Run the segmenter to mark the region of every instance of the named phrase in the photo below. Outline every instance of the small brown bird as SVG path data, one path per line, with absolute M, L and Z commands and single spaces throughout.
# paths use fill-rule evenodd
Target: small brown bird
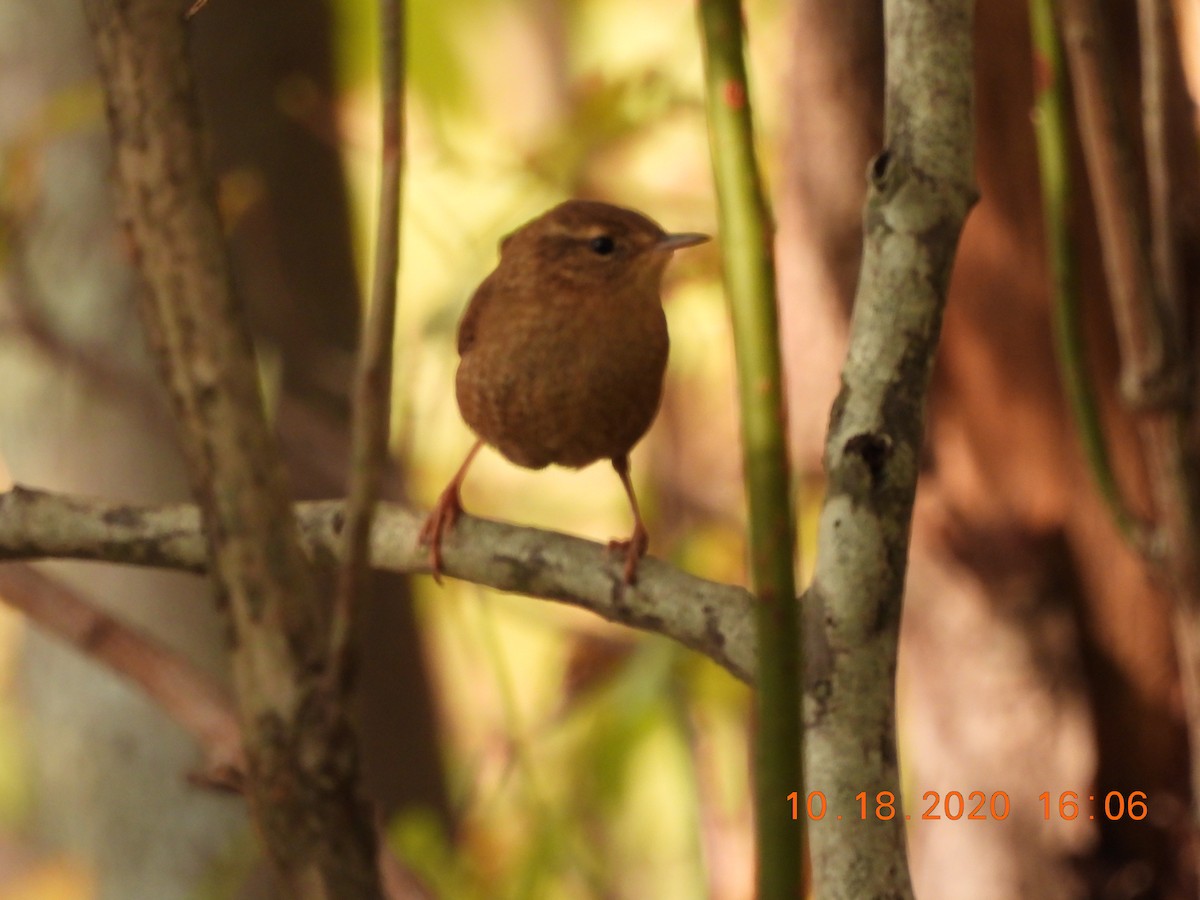
M 463 418 L 479 438 L 441 496 L 422 528 L 420 542 L 429 546 L 432 573 L 440 582 L 442 537 L 461 513 L 460 487 L 470 463 L 485 442 L 516 464 L 536 470 L 552 463 L 578 469 L 601 459 L 610 459 L 630 500 L 635 525 L 630 540 L 610 542 L 610 549 L 625 553 L 624 581 L 633 584 L 638 560 L 646 553 L 648 537 L 630 480 L 628 454 L 652 423 L 660 403 L 669 342 L 660 293 L 662 274 L 674 251 L 709 240 L 705 234 L 670 234 L 638 212 L 599 202 L 574 200 L 560 204 L 501 240 L 499 264 L 474 293 L 459 326 L 456 395 Z

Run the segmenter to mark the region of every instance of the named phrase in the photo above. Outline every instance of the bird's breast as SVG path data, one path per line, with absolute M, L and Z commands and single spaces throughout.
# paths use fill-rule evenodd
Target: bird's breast
M 669 344 L 664 313 L 656 297 L 655 302 L 623 309 L 615 304 L 544 304 L 539 310 L 523 304 L 495 305 L 494 321 L 480 321 L 472 345 L 462 356 L 456 380 L 456 393 L 465 421 L 482 438 L 518 464 L 537 469 L 551 463 L 575 467 L 626 454 L 648 429 L 659 407 Z

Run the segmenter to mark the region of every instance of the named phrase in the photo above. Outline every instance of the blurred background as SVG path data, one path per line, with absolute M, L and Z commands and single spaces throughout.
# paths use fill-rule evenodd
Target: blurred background
M 721 669 L 663 639 L 643 637 L 574 610 L 458 584 L 381 577 L 362 694 L 373 793 L 390 814 L 388 832 L 399 859 L 434 897 L 744 897 L 751 892 L 748 690 Z M 409 3 L 407 168 L 405 174 L 392 497 L 430 505 L 472 442 L 453 400 L 456 322 L 475 287 L 496 262 L 499 238 L 565 197 L 588 196 L 640 209 L 670 230 L 716 232 L 694 8 L 667 0 L 455 0 Z M 269 395 L 300 496 L 337 496 L 343 475 L 346 390 L 362 285 L 368 284 L 377 172 L 377 35 L 373 3 L 211 3 L 193 20 L 194 51 L 239 285 L 250 306 Z M 103 106 L 78 3 L 0 0 L 0 235 L 4 236 L 0 376 L 9 389 L 0 405 L 0 447 L 12 479 L 48 487 L 146 501 L 179 498 L 186 489 L 173 456 L 174 441 L 142 343 L 107 199 Z M 0 607 L 0 898 L 259 896 L 264 889 L 238 800 L 197 796 L 182 781 L 196 755 L 173 727 L 128 688 L 35 635 Z M 662 413 L 633 457 L 633 473 L 651 534 L 651 552 L 706 578 L 743 582 L 743 506 L 730 338 L 714 245 L 673 262 L 664 292 L 673 346 Z M 629 508 L 611 467 L 527 472 L 487 450 L 472 469 L 463 497 L 470 512 L 607 540 L 629 531 Z M 199 582 L 55 564 L 56 575 L 221 673 L 219 628 Z M 750 3 L 753 75 L 765 161 L 775 160 L 784 39 L 781 3 Z M 177 605 L 192 604 L 184 625 Z
M 1064 399 L 1055 353 L 1032 117 L 1034 64 L 1024 3 L 976 3 L 977 173 L 982 196 L 961 240 L 931 398 L 905 605 L 898 692 L 903 791 L 914 813 L 926 792 L 1007 792 L 1013 811 L 1005 822 L 914 822 L 908 831 L 914 881 L 921 898 L 1194 897 L 1196 889 L 1188 753 L 1167 594 L 1117 530 L 1095 487 Z M 748 690 L 720 669 L 664 640 L 636 635 L 570 609 L 457 584 L 377 576 L 358 690 L 368 785 L 412 896 L 464 898 L 749 898 L 752 884 Z M 588 196 L 638 208 L 670 230 L 715 232 L 694 5 L 673 0 L 411 0 L 407 141 L 392 498 L 430 505 L 471 445 L 453 400 L 455 324 L 505 234 L 566 196 Z M 238 284 L 255 332 L 267 393 L 298 497 L 340 496 L 346 467 L 347 390 L 373 231 L 377 100 L 373 6 L 349 0 L 212 0 L 191 23 L 192 49 Z M 131 277 L 112 218 L 103 109 L 78 0 L 0 0 L 0 458 L 11 479 L 36 486 L 140 502 L 179 500 L 188 494 L 169 417 L 137 324 Z M 0 899 L 270 897 L 240 802 L 189 788 L 196 748 L 136 692 L 0 611 Z M 866 166 L 884 142 L 882 4 L 759 0 L 746 3 L 751 80 L 763 169 L 777 214 L 780 300 L 802 544 L 820 494 L 820 455 L 858 272 Z M 730 342 L 715 244 L 676 259 L 663 292 L 673 345 L 662 412 L 632 461 L 654 553 L 706 578 L 744 583 L 744 515 Z M 485 451 L 469 474 L 463 499 L 470 512 L 606 540 L 627 533 L 630 513 L 610 467 L 528 473 Z M 185 576 L 56 563 L 44 570 L 223 677 L 224 634 L 203 581 Z M 1090 365 L 1119 482 L 1134 510 L 1150 513 L 1136 424 L 1116 396 L 1117 354 L 1085 177 L 1074 151 L 1072 225 L 1080 267 Z M 1045 816 L 1038 797 L 1146 791 L 1152 815 L 1140 822 Z M 1138 67 L 1134 0 L 1102 4 L 1131 121 L 1136 122 Z M 1190 215 L 1178 237 L 1192 304 L 1200 278 L 1200 215 Z M 1177 0 L 1181 56 L 1196 84 L 1197 3 Z M 1195 178 L 1180 187 L 1180 206 L 1200 211 Z M 1195 107 L 1185 101 L 1173 120 L 1194 127 Z

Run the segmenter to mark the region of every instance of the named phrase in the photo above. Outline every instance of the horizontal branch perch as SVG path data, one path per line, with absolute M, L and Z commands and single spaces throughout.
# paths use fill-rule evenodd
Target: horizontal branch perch
M 638 584 L 632 588 L 623 585 L 619 565 L 609 562 L 604 545 L 561 534 L 463 515 L 443 544 L 444 573 L 481 585 L 578 606 L 611 621 L 662 634 L 708 656 L 742 680 L 752 681 L 757 667 L 752 598 L 744 589 L 691 576 L 664 562 L 648 557 L 639 566 Z M 139 506 L 92 500 L 17 487 L 0 495 L 0 560 L 66 558 L 205 572 L 207 557 L 198 508 L 193 505 Z M 374 567 L 400 572 L 428 572 L 428 553 L 416 545 L 423 516 L 400 505 L 381 503 L 372 528 L 371 556 Z M 314 558 L 332 561 L 341 552 L 342 501 L 299 503 L 296 508 L 304 541 Z

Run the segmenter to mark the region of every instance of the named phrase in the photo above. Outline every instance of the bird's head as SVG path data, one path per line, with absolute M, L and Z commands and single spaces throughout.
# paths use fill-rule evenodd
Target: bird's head
M 710 240 L 707 235 L 695 233 L 669 234 L 648 217 L 631 210 L 598 201 L 571 200 L 558 205 L 504 238 L 501 243 L 501 264 L 530 277 L 542 278 L 557 289 L 594 290 L 608 294 L 615 291 L 630 290 L 652 291 L 656 299 L 663 271 L 674 251 Z

